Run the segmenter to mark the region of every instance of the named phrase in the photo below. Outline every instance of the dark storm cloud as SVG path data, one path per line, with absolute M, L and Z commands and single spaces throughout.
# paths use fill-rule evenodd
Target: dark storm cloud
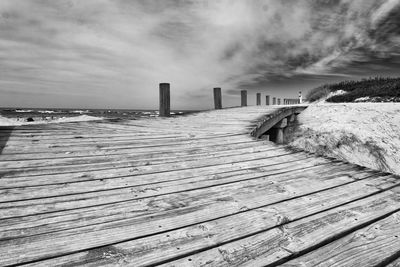
M 383 74 L 392 75 L 397 72 L 400 62 L 400 0 L 243 0 L 239 1 L 227 0 L 131 0 L 1 0 L 0 5 L 0 83 L 1 105 L 38 103 L 66 106 L 78 105 L 145 108 L 155 107 L 157 103 L 157 83 L 162 82 L 171 82 L 173 89 L 173 103 L 174 107 L 191 108 L 206 107 L 210 105 L 210 89 L 215 86 L 221 86 L 233 94 L 243 87 L 250 89 L 264 87 L 288 88 L 300 84 L 313 84 L 327 80 Z

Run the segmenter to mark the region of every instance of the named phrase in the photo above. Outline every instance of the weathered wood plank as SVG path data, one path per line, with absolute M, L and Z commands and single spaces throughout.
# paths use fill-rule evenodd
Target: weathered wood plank
M 26 161 L 22 161 L 0 162 L 1 173 L 2 177 L 10 177 L 10 173 L 14 177 L 30 175 L 35 175 L 55 173 L 64 173 L 82 171 L 87 171 L 132 166 L 152 165 L 169 163 L 187 160 L 212 158 L 220 156 L 245 154 L 270 150 L 282 150 L 282 148 L 269 147 L 263 146 L 255 142 L 249 143 L 235 143 L 228 146 L 217 146 L 204 150 L 191 150 L 187 151 L 183 150 L 176 154 L 169 153 L 141 154 L 140 156 L 132 154 L 112 155 L 108 155 L 88 157 L 83 157 L 78 159 L 74 157 L 68 158 L 55 159 L 51 160 L 51 166 L 48 166 L 49 161 L 41 159 Z
M 387 263 L 386 267 L 398 267 L 400 266 L 400 255 L 398 255 L 399 257 L 396 259 L 392 261 L 388 264 Z
M 291 266 L 334 266 L 353 267 L 376 266 L 383 262 L 387 262 L 394 257 L 400 254 L 400 212 L 397 212 L 385 218 L 371 224 L 359 230 L 353 232 L 339 239 L 313 251 L 305 255 L 290 261 L 282 265 L 287 267 Z
M 252 266 L 275 264 L 298 260 L 313 261 L 306 254 L 324 255 L 325 247 L 340 241 L 369 224 L 383 220 L 400 209 L 399 192 L 400 180 L 396 177 L 300 152 L 295 152 L 266 141 L 258 143 L 247 134 L 257 127 L 276 109 L 257 106 L 209 111 L 181 117 L 134 120 L 87 122 L 17 127 L 0 138 L 8 141 L 0 160 L 0 265 L 25 263 L 35 261 L 34 265 L 55 266 L 62 264 L 91 265 L 125 265 L 140 266 L 167 263 L 181 266 L 205 264 L 223 266 L 247 265 Z M 376 262 L 388 262 L 398 255 L 391 242 L 390 247 Z M 338 246 L 339 255 L 346 250 Z M 344 262 L 351 262 L 352 258 L 344 257 Z M 390 243 L 379 242 L 381 248 Z M 349 243 L 347 248 L 358 247 Z
M 375 178 L 370 178 L 342 186 L 286 201 L 250 210 L 215 220 L 139 239 L 115 244 L 101 249 L 78 253 L 41 262 L 41 264 L 52 266 L 59 266 L 66 263 L 83 264 L 89 264 L 88 266 L 115 264 L 122 261 L 125 265 L 132 264 L 139 266 L 153 265 L 205 249 L 265 230 L 318 213 L 323 211 L 367 196 L 383 190 Z M 121 253 L 112 257 L 106 257 L 101 253 L 93 253 L 99 251 L 112 253 L 117 251 Z M 392 186 L 388 183 L 385 187 Z M 379 185 L 378 189 L 375 185 Z
M 75 172 L 56 174 L 7 178 L 6 174 L 1 180 L 0 188 L 4 189 L 8 189 L 16 187 L 37 186 L 41 186 L 77 182 L 112 179 L 117 178 L 121 182 L 127 179 L 134 181 L 136 176 L 148 174 L 155 174 L 162 180 L 152 180 L 154 181 L 173 179 L 164 176 L 166 172 L 174 172 L 170 174 L 175 176 L 181 174 L 180 179 L 183 176 L 203 175 L 207 173 L 211 173 L 224 167 L 228 169 L 234 165 L 238 167 L 245 167 L 249 162 L 256 161 L 264 161 L 268 160 L 268 164 L 279 164 L 283 160 L 294 160 L 299 159 L 299 153 L 294 152 L 269 150 L 249 154 L 244 156 L 227 156 L 216 159 L 194 160 L 148 166 L 127 167 L 115 169 L 109 169 L 97 171 L 83 172 Z M 325 159 L 318 159 L 317 162 L 323 162 Z
M 231 185 L 218 186 L 213 189 L 197 190 L 203 194 L 200 196 L 182 194 L 180 198 L 176 197 L 180 194 L 175 194 L 171 201 L 162 196 L 154 199 L 144 199 L 134 204 L 133 202 L 126 206 L 122 204 L 110 206 L 110 211 L 96 209 L 94 212 L 102 212 L 100 219 L 104 219 L 105 215 L 113 212 L 117 209 L 123 208 L 126 213 L 130 208 L 136 216 L 120 221 L 113 221 L 99 225 L 87 226 L 36 236 L 7 240 L 0 243 L 0 253 L 3 254 L 3 248 L 7 248 L 7 256 L 0 261 L 5 264 L 22 262 L 23 256 L 15 260 L 15 255 L 25 255 L 24 260 L 33 260 L 39 257 L 47 257 L 65 253 L 104 245 L 115 242 L 120 242 L 130 238 L 137 238 L 141 236 L 168 230 L 213 219 L 259 206 L 269 204 L 300 195 L 308 194 L 329 187 L 340 185 L 347 181 L 355 181 L 347 176 L 341 176 L 334 179 L 315 180 L 304 188 L 305 183 L 309 178 L 295 178 L 272 186 L 266 179 L 263 184 L 258 181 L 246 181 L 246 186 L 242 183 L 236 183 L 237 189 Z M 299 190 L 302 185 L 304 189 Z M 87 215 L 88 211 L 82 214 Z M 145 225 L 140 226 L 140 222 Z M 150 206 L 153 211 L 149 210 Z
M 273 264 L 279 264 L 289 258 L 306 251 L 323 245 L 330 242 L 332 239 L 336 239 L 368 224 L 400 210 L 400 203 L 398 199 L 399 188 L 397 187 L 396 191 L 389 190 L 389 191 L 363 199 L 298 220 L 278 227 L 213 248 L 209 250 L 185 257 L 164 265 L 167 266 L 201 266 L 205 264 L 213 266 L 265 266 Z
M 152 140 L 132 141 L 99 142 L 78 144 L 66 143 L 44 144 L 34 143 L 29 146 L 23 146 L 17 145 L 13 146 L 5 145 L 2 151 L 2 155 L 5 155 L 17 153 L 49 153 L 49 151 L 53 152 L 63 152 L 70 151 L 68 152 L 87 150 L 92 150 L 119 149 L 127 147 L 134 148 L 138 148 L 149 147 L 153 149 L 156 147 L 177 145 L 181 146 L 185 144 L 201 143 L 224 142 L 225 139 L 230 140 L 248 140 L 251 138 L 247 138 L 240 134 L 233 134 L 227 136 L 206 138 L 179 140 L 162 140 L 156 141 Z
M 17 187 L 4 189 L 0 189 L 0 202 L 6 202 L 27 199 L 34 199 L 47 197 L 90 192 L 96 192 L 112 190 L 120 188 L 127 188 L 141 186 L 147 186 L 157 184 L 157 188 L 164 185 L 162 183 L 176 181 L 184 182 L 193 177 L 197 177 L 197 182 L 207 178 L 207 172 L 199 175 L 176 176 L 170 180 L 165 180 L 161 177 L 165 175 L 164 172 L 159 175 L 153 175 L 149 177 L 142 176 L 142 179 L 132 179 L 133 177 L 110 177 L 106 179 L 95 179 L 73 182 L 69 182 L 67 178 L 64 183 Z M 241 172 L 251 172 L 256 171 L 261 175 L 268 175 L 273 174 L 272 171 L 283 172 L 288 173 L 293 170 L 302 169 L 326 163 L 327 162 L 310 161 L 310 157 L 295 159 L 298 164 L 293 166 L 293 158 L 285 158 L 291 162 L 272 163 L 274 162 L 267 163 L 263 160 L 255 162 L 253 160 L 250 165 L 245 168 L 241 168 L 237 166 L 232 168 L 219 169 L 211 168 L 211 172 L 214 176 L 218 174 L 225 175 Z M 346 170 L 350 174 L 355 171 Z M 169 175 L 174 176 L 174 171 Z
M 88 207 L 92 208 L 95 210 L 99 209 L 99 204 L 106 205 L 109 203 L 115 206 L 113 212 L 130 205 L 129 203 L 138 199 L 142 204 L 144 195 L 150 196 L 159 195 L 164 198 L 174 197 L 167 194 L 168 190 L 174 190 L 180 193 L 173 196 L 177 199 L 180 194 L 186 199 L 196 198 L 195 194 L 205 194 L 200 197 L 207 201 L 216 197 L 221 194 L 230 195 L 234 192 L 242 194 L 238 188 L 245 188 L 250 187 L 249 190 L 257 185 L 261 188 L 253 191 L 257 192 L 269 185 L 273 190 L 276 186 L 271 186 L 269 183 L 275 184 L 285 179 L 292 179 L 297 177 L 303 181 L 307 178 L 307 169 L 292 169 L 288 174 L 286 171 L 270 169 L 272 175 L 266 175 L 263 171 L 263 167 L 259 167 L 255 170 L 251 170 L 231 179 L 232 173 L 211 173 L 211 185 L 195 188 L 191 187 L 191 184 L 187 185 L 185 190 L 177 190 L 174 185 L 170 188 L 162 189 L 163 184 L 147 185 L 140 188 L 129 188 L 129 184 L 125 186 L 127 192 L 124 194 L 115 195 L 113 191 L 107 190 L 103 191 L 103 193 L 94 191 L 91 198 L 87 198 L 74 194 L 69 197 L 60 196 L 56 198 L 50 198 L 23 200 L 16 202 L 6 202 L 0 203 L 0 214 L 2 218 L 26 216 L 32 214 L 37 214 L 71 210 Z M 334 181 L 328 181 L 334 183 L 339 183 L 352 181 L 353 177 L 357 173 L 344 174 L 340 172 L 333 175 L 339 177 Z M 316 170 L 317 166 L 308 172 L 317 172 L 321 175 L 326 174 L 327 166 L 325 165 Z M 185 189 L 185 180 L 179 180 L 177 183 Z M 226 177 L 232 180 L 222 181 L 218 182 L 220 178 Z M 214 191 L 213 197 L 209 197 L 210 191 Z M 232 190 L 232 192 L 224 192 L 220 190 Z M 195 191 L 186 192 L 186 190 L 193 190 Z M 361 174 L 362 177 L 369 174 Z M 68 201 L 63 201 L 66 197 Z M 119 190 L 124 188 L 115 188 Z M 128 208 L 129 211 L 133 206 Z M 217 177 L 218 181 L 214 181 Z M 188 193 L 192 194 L 189 197 Z M 86 216 L 86 214 L 80 216 Z
M 152 154 L 179 153 L 183 151 L 194 151 L 197 149 L 203 149 L 206 151 L 213 149 L 215 147 L 228 147 L 232 144 L 256 143 L 251 139 L 238 139 L 237 141 L 233 140 L 229 143 L 220 143 L 211 142 L 199 143 L 193 142 L 192 144 L 174 145 L 170 147 L 166 145 L 158 147 L 150 146 L 138 148 L 139 147 L 126 147 L 118 149 L 109 149 L 82 151 L 68 151 L 40 153 L 23 153 L 8 155 L 0 155 L 1 162 L 20 161 L 36 160 L 40 159 L 45 160 L 59 158 L 73 158 L 92 157 L 108 155 L 120 155 L 129 154 L 133 155 Z M 274 144 L 269 143 L 270 147 Z

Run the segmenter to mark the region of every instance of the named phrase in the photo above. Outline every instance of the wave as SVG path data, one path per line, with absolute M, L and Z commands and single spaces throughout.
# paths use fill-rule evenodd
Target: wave
M 21 125 L 42 124 L 58 123 L 69 122 L 78 122 L 87 121 L 102 120 L 105 118 L 101 117 L 97 117 L 85 115 L 81 115 L 79 116 L 69 117 L 53 118 L 49 117 L 43 118 L 33 118 L 36 120 L 29 122 L 23 119 L 17 118 L 8 118 L 0 116 L 0 126 L 17 126 Z
M 18 109 L 16 110 L 15 111 L 15 112 L 20 113 L 27 113 L 34 112 L 34 110 L 28 110 L 22 109 Z

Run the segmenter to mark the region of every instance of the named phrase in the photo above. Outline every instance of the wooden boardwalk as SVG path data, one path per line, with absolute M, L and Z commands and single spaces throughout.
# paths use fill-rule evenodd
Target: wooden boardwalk
M 398 266 L 400 254 L 400 179 L 395 176 L 289 149 L 271 142 L 254 140 L 249 133 L 263 116 L 274 111 L 271 107 L 246 107 L 198 113 L 183 117 L 119 121 L 88 122 L 25 126 L 12 129 L 1 129 L 3 146 L 0 159 L 0 265 L 57 266 L 116 266 L 276 266 L 368 266 L 383 265 Z

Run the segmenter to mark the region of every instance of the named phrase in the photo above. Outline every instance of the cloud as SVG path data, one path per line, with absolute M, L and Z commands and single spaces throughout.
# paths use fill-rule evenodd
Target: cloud
M 375 58 L 386 59 L 399 54 L 399 0 L 269 0 L 212 0 L 37 0 L 23 1 L 1 0 L 0 5 L 0 83 L 1 105 L 26 105 L 34 103 L 30 100 L 36 97 L 35 104 L 71 107 L 82 105 L 89 107 L 156 108 L 158 101 L 158 82 L 170 82 L 172 87 L 172 105 L 176 108 L 203 108 L 211 106 L 212 87 L 220 86 L 232 95 L 236 95 L 239 89 L 265 86 L 274 81 L 295 79 L 302 76 L 348 76 L 347 66 L 354 68 L 355 62 L 372 62 Z M 18 97 L 10 91 L 19 92 Z

